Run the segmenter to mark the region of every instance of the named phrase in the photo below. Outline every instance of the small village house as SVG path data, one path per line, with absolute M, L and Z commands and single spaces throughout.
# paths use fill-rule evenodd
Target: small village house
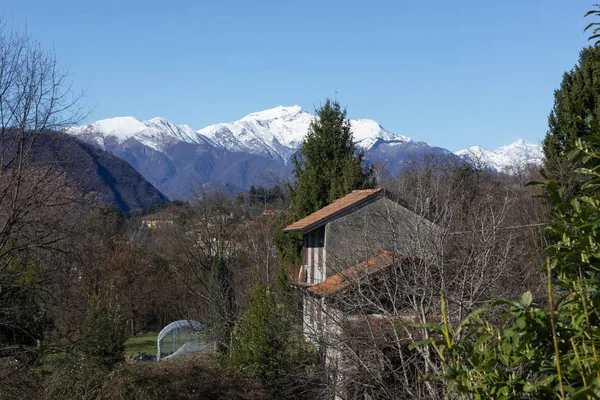
M 339 374 L 350 374 L 352 367 L 350 361 L 339 344 L 342 337 L 347 336 L 348 330 L 355 330 L 366 322 L 371 328 L 376 325 L 381 341 L 385 339 L 387 326 L 419 322 L 421 317 L 411 314 L 409 309 L 403 314 L 401 296 L 390 296 L 389 292 L 397 289 L 393 279 L 398 279 L 397 270 L 410 265 L 411 270 L 418 270 L 421 260 L 428 257 L 439 248 L 439 228 L 433 223 L 411 211 L 394 198 L 391 194 L 381 189 L 356 190 L 285 228 L 284 232 L 301 231 L 303 236 L 302 265 L 289 267 L 289 282 L 303 291 L 303 331 L 306 338 L 324 351 L 328 368 Z M 341 390 L 348 390 L 346 383 L 340 383 Z M 399 297 L 401 302 L 395 303 L 391 297 Z M 332 379 L 342 382 L 339 376 Z

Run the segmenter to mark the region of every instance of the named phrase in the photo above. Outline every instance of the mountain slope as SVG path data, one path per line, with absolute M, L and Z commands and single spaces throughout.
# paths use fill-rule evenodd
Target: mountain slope
M 163 151 L 154 150 L 132 138 L 120 144 L 113 143 L 106 148 L 117 156 L 127 161 L 139 171 L 145 178 L 151 182 L 171 199 L 187 199 L 202 186 L 227 188 L 227 192 L 232 194 L 244 191 L 251 185 L 272 186 L 280 180 L 287 177 L 290 172 L 281 163 L 268 158 L 241 152 L 231 152 L 224 149 L 207 144 L 188 143 L 181 141 L 174 144 Z
M 69 135 L 55 132 L 40 134 L 37 138 L 31 152 L 31 166 L 49 167 L 61 171 L 65 171 L 75 184 L 82 195 L 92 193 L 101 203 L 115 205 L 124 211 L 137 210 L 153 205 L 165 203 L 169 200 L 151 184 L 133 167 L 122 159 L 108 152 L 83 142 Z
M 493 151 L 487 151 L 478 146 L 474 146 L 454 153 L 464 160 L 479 167 L 486 168 L 490 168 L 498 172 L 506 173 L 510 174 L 516 172 L 528 164 L 541 165 L 543 162 L 543 152 L 541 146 L 526 142 L 519 138 L 517 141 L 507 146 L 503 146 Z
M 365 156 L 366 160 L 373 164 L 380 165 L 386 168 L 391 174 L 395 174 L 399 171 L 409 166 L 413 163 L 422 163 L 427 159 L 433 157 L 438 165 L 444 165 L 460 163 L 465 163 L 462 159 L 448 150 L 443 148 L 432 146 L 424 142 L 411 141 L 379 140 L 371 146 L 371 148 L 365 151 Z

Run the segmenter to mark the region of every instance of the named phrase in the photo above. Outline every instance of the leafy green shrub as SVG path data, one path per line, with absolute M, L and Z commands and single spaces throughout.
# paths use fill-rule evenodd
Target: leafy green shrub
M 127 339 L 127 325 L 118 308 L 104 304 L 98 296 L 91 296 L 88 302 L 87 313 L 80 340 L 77 347 L 86 356 L 98 362 L 106 365 L 110 365 L 123 360 L 124 354 L 124 344 Z
M 245 372 L 263 381 L 278 394 L 290 396 L 293 388 L 306 393 L 306 385 L 310 385 L 318 374 L 318 358 L 316 352 L 309 347 L 304 341 L 292 310 L 284 303 L 277 301 L 276 293 L 267 285 L 257 284 L 249 296 L 249 310 L 234 331 L 233 342 L 230 361 L 233 367 Z M 299 397 L 299 393 L 295 392 L 293 397 Z

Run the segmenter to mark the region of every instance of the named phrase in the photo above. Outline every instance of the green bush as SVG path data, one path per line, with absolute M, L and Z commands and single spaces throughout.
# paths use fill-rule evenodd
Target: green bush
M 277 301 L 277 295 L 269 286 L 257 283 L 249 297 L 249 310 L 235 329 L 230 361 L 233 367 L 245 372 L 265 382 L 273 391 L 282 396 L 299 396 L 299 392 L 307 392 L 307 386 L 314 382 L 318 372 L 319 361 L 316 352 L 304 341 L 300 328 L 293 312 L 287 304 Z
M 475 399 L 544 398 L 570 399 L 600 398 L 600 242 L 600 126 L 598 120 L 585 121 L 586 130 L 594 134 L 577 140 L 569 157 L 582 167 L 575 170 L 590 177 L 582 187 L 588 195 L 580 195 L 569 201 L 564 200 L 563 191 L 555 182 L 536 183 L 546 189 L 545 199 L 553 206 L 554 219 L 549 231 L 560 240 L 548 249 L 550 256 L 546 264 L 548 299 L 540 299 L 540 305 L 535 304 L 530 292 L 525 293 L 519 302 L 504 300 L 498 301 L 491 307 L 477 310 L 454 327 L 444 314 L 444 324 L 429 325 L 437 334 L 436 338 L 416 343 L 414 347 L 425 343 L 435 348 L 445 368 L 444 378 L 449 391 L 472 395 Z M 505 316 L 499 323 L 488 317 L 490 310 L 505 310 Z
M 84 355 L 92 359 L 96 362 L 106 365 L 110 365 L 123 360 L 125 347 L 124 344 L 128 337 L 127 332 L 127 325 L 118 308 L 107 305 L 97 296 L 91 296 L 88 302 L 87 313 L 81 336 L 77 348 Z

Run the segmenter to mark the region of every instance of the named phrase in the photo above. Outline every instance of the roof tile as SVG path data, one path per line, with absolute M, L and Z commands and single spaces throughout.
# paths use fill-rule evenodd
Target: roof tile
M 336 214 L 358 205 L 371 198 L 379 194 L 384 192 L 383 188 L 373 189 L 355 190 L 350 193 L 302 219 L 288 226 L 283 231 L 285 232 L 311 230 L 321 225 L 318 223 L 321 222 Z
M 331 276 L 321 282 L 310 287 L 306 291 L 322 297 L 326 297 L 337 293 L 349 287 L 352 283 L 365 274 L 370 275 L 374 273 L 391 267 L 396 261 L 407 259 L 407 256 L 388 251 L 384 251 L 365 262 L 360 263 L 346 270 Z

